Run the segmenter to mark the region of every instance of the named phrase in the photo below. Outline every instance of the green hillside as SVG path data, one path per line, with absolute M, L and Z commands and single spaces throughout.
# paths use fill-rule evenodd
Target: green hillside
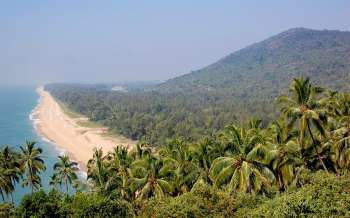
M 314 30 L 302 28 L 294 28 L 235 52 L 223 58 L 217 62 L 202 69 L 183 76 L 172 79 L 160 85 L 157 89 L 164 92 L 185 91 L 199 90 L 209 92 L 225 92 L 244 99 L 248 97 L 275 96 L 282 91 L 287 89 L 289 81 L 293 78 L 302 76 L 309 77 L 315 82 L 323 86 L 335 89 L 349 90 L 350 72 L 350 32 L 325 30 Z
M 50 85 L 46 87 L 53 95 L 72 109 L 87 116 L 94 121 L 100 122 L 110 127 L 112 131 L 134 139 L 144 140 L 153 145 L 162 145 L 169 139 L 180 137 L 188 141 L 196 141 L 204 135 L 210 135 L 232 123 L 240 124 L 252 117 L 259 117 L 266 123 L 277 116 L 275 98 L 288 90 L 288 85 L 292 78 L 302 76 L 309 77 L 313 83 L 328 88 L 344 91 L 350 91 L 350 32 L 334 31 L 321 31 L 299 28 L 289 30 L 238 51 L 201 70 L 175 78 L 158 85 L 144 87 L 144 91 L 136 90 L 128 92 L 114 92 L 100 86 L 66 85 Z

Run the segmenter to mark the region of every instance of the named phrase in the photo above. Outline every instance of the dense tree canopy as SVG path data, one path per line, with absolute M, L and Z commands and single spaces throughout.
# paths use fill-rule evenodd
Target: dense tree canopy
M 13 157 L 11 162 L 0 161 L 0 188 L 4 198 L 14 190 L 14 185 L 23 174 L 27 185 L 32 186 L 33 193 L 23 198 L 19 206 L 14 207 L 9 204 L 2 204 L 0 213 L 23 217 L 51 215 L 57 217 L 130 217 L 134 216 L 145 217 L 260 217 L 316 217 L 349 217 L 350 196 L 349 189 L 350 125 L 349 112 L 350 99 L 348 94 L 328 91 L 313 85 L 308 78 L 293 79 L 289 95 L 278 97 L 278 104 L 281 111 L 280 116 L 276 120 L 266 123 L 259 119 L 251 119 L 241 125 L 231 124 L 213 134 L 208 135 L 196 141 L 187 141 L 183 139 L 175 138 L 161 146 L 154 147 L 148 143 L 140 143 L 131 151 L 119 146 L 105 155 L 100 148 L 95 149 L 93 156 L 88 163 L 87 180 L 83 191 L 70 195 L 62 194 L 57 189 L 47 194 L 42 191 L 36 192 L 36 187 L 40 186 L 40 179 L 35 179 L 45 166 L 39 149 L 29 142 L 22 148 L 21 152 L 13 151 L 7 147 L 2 148 L 0 155 L 4 157 Z M 62 155 L 55 166 L 55 177 L 67 185 L 74 178 L 75 164 Z

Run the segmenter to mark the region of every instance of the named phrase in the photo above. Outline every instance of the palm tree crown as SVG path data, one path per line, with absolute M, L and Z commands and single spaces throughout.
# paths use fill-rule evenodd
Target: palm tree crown
M 76 162 L 72 162 L 67 155 L 62 155 L 64 156 L 58 156 L 59 160 L 54 166 L 54 174 L 52 178 L 53 182 L 61 184 L 63 182 L 66 187 L 66 192 L 68 195 L 69 188 L 69 184 L 73 184 L 73 181 L 77 180 L 77 176 L 76 172 L 78 171 L 78 163 Z

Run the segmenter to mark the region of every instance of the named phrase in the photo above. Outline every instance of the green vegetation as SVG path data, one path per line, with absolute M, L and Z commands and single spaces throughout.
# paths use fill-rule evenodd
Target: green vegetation
M 59 100 L 57 99 L 55 99 L 58 103 L 62 110 L 68 117 L 73 118 L 81 118 L 82 116 L 82 115 L 76 112 L 75 112 L 67 107 L 66 105 Z
M 162 146 L 168 143 L 170 139 L 181 138 L 187 141 L 195 142 L 204 136 L 215 134 L 227 125 L 234 123 L 240 125 L 251 117 L 262 117 L 265 124 L 278 117 L 274 103 L 276 97 L 287 92 L 289 81 L 293 78 L 302 76 L 312 78 L 314 82 L 328 88 L 339 91 L 350 91 L 350 61 L 350 33 L 338 31 L 320 31 L 297 28 L 282 33 L 233 53 L 213 64 L 200 70 L 170 80 L 157 86 L 151 87 L 147 86 L 144 91 L 136 90 L 125 93 L 119 92 L 113 92 L 100 85 L 72 85 L 54 84 L 44 87 L 71 109 L 86 116 L 91 120 L 100 122 L 109 127 L 114 132 L 133 139 L 141 140 L 153 145 Z
M 164 146 L 156 148 L 147 144 L 140 143 L 131 151 L 118 146 L 111 152 L 104 155 L 101 149 L 96 149 L 88 164 L 88 175 L 85 190 L 69 195 L 54 189 L 48 193 L 36 191 L 40 184 L 40 180 L 36 179 L 44 166 L 39 148 L 29 142 L 22 148 L 22 152 L 17 152 L 5 147 L 0 151 L 0 189 L 3 196 L 10 195 L 21 175 L 25 175 L 25 184 L 32 187 L 33 193 L 24 197 L 19 205 L 15 207 L 10 203 L 0 205 L 0 214 L 6 217 L 166 217 L 350 217 L 350 178 L 348 174 L 350 165 L 350 94 L 328 91 L 312 85 L 309 79 L 300 78 L 293 81 L 289 95 L 280 96 L 277 101 L 281 111 L 279 118 L 267 124 L 258 119 L 253 119 L 240 126 L 230 124 L 215 134 L 207 136 L 195 142 L 189 142 L 176 138 Z M 66 186 L 71 183 L 78 190 L 81 183 L 75 181 L 76 164 L 64 156 L 58 158 L 52 184 L 62 183 Z

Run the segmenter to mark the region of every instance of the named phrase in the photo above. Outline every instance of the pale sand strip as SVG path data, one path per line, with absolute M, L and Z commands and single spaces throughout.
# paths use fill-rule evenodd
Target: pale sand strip
M 79 126 L 76 122 L 82 118 L 72 118 L 63 112 L 60 106 L 50 94 L 41 87 L 41 88 L 36 89 L 41 98 L 40 102 L 36 110 L 35 114 L 38 121 L 37 128 L 40 134 L 53 142 L 60 148 L 64 149 L 71 158 L 79 163 L 82 170 L 86 170 L 86 164 L 93 154 L 93 149 L 96 147 L 101 147 L 105 154 L 113 149 L 117 145 L 127 146 L 129 149 L 135 145 L 136 141 L 129 140 L 123 137 L 109 137 L 101 135 L 106 132 L 107 128 L 90 128 Z

